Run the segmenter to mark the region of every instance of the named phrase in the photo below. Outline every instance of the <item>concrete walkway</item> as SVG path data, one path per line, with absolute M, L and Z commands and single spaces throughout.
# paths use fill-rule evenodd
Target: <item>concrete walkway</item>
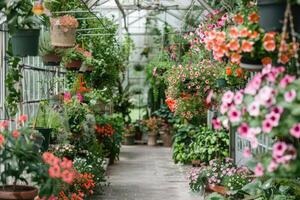
M 188 185 L 186 178 L 186 168 L 173 164 L 170 148 L 160 147 L 136 146 L 123 146 L 121 150 L 120 160 L 114 165 L 109 167 L 108 173 L 110 186 L 106 187 L 103 195 L 96 196 L 92 199 L 111 200 L 201 200 L 202 198 L 195 194 L 189 192 Z

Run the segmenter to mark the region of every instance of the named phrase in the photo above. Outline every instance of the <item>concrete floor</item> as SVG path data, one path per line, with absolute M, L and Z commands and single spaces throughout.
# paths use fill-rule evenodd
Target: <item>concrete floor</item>
M 189 192 L 188 183 L 186 179 L 186 174 L 187 168 L 173 164 L 170 148 L 160 147 L 136 146 L 123 146 L 121 150 L 120 160 L 114 165 L 109 167 L 108 173 L 110 186 L 106 187 L 103 195 L 96 196 L 92 199 L 111 200 L 199 200 L 203 199 L 199 195 Z

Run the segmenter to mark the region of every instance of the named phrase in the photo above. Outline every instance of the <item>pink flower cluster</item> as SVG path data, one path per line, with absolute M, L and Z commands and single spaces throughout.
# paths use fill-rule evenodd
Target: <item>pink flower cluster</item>
M 62 179 L 65 183 L 72 184 L 78 173 L 77 172 L 73 167 L 73 162 L 70 160 L 69 160 L 66 158 L 61 159 L 55 156 L 51 153 L 49 152 L 45 152 L 42 157 L 43 157 L 44 162 L 50 166 L 48 172 L 50 177 L 53 178 Z

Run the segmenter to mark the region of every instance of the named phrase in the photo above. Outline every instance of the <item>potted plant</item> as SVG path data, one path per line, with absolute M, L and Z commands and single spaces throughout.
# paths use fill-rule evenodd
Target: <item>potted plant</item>
M 145 125 L 147 126 L 148 132 L 148 144 L 149 146 L 153 146 L 157 145 L 157 138 L 158 134 L 159 122 L 158 118 L 154 117 L 152 117 L 146 120 L 145 121 Z
M 72 16 L 68 15 L 64 15 L 64 16 L 56 18 L 52 18 L 50 19 L 51 25 L 51 43 L 53 46 L 62 47 L 73 47 L 75 44 L 76 29 L 79 25 L 79 24 L 76 18 Z
M 62 59 L 63 50 L 56 48 L 51 45 L 50 36 L 50 34 L 48 30 L 41 35 L 39 45 L 39 55 L 42 56 L 42 59 L 45 66 L 59 66 Z
M 47 101 L 41 101 L 39 105 L 38 111 L 36 116 L 33 122 L 33 128 L 38 131 L 43 135 L 44 139 L 42 144 L 41 149 L 44 152 L 48 150 L 50 142 L 52 137 L 51 137 L 54 132 L 61 128 L 63 128 L 62 118 L 59 113 L 55 111 L 52 109 Z
M 19 56 L 23 57 L 28 56 L 38 56 L 38 50 L 40 30 L 39 27 L 41 23 L 41 17 L 36 16 L 32 11 L 33 5 L 33 1 L 29 0 L 14 0 L 8 2 L 5 7 L 4 11 L 7 17 L 9 33 L 11 37 L 12 51 L 14 56 Z
M 68 70 L 79 70 L 81 68 L 84 58 L 82 53 L 76 50 L 76 48 L 71 48 L 66 51 L 63 57 L 62 62 L 63 66 Z
M 123 136 L 124 136 L 124 145 L 134 145 L 135 143 L 135 128 L 134 126 L 130 124 L 129 126 L 128 124 L 126 128 L 125 128 Z

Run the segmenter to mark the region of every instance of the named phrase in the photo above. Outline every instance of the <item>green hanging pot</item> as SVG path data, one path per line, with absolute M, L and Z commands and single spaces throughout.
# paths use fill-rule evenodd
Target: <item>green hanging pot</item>
M 260 17 L 260 21 L 259 22 L 262 28 L 267 31 L 281 31 L 284 14 L 286 7 L 286 1 L 282 0 L 258 0 L 257 3 L 258 9 L 258 13 Z
M 40 30 L 38 29 L 21 29 L 16 32 L 16 33 L 12 35 L 12 52 L 14 56 L 26 57 L 27 56 L 37 56 L 38 54 L 39 44 L 39 40 Z
M 36 127 L 35 129 L 41 133 L 41 134 L 44 138 L 44 139 L 41 146 L 41 151 L 43 152 L 47 151 L 49 147 L 50 141 L 52 130 L 53 129 L 48 128 Z

